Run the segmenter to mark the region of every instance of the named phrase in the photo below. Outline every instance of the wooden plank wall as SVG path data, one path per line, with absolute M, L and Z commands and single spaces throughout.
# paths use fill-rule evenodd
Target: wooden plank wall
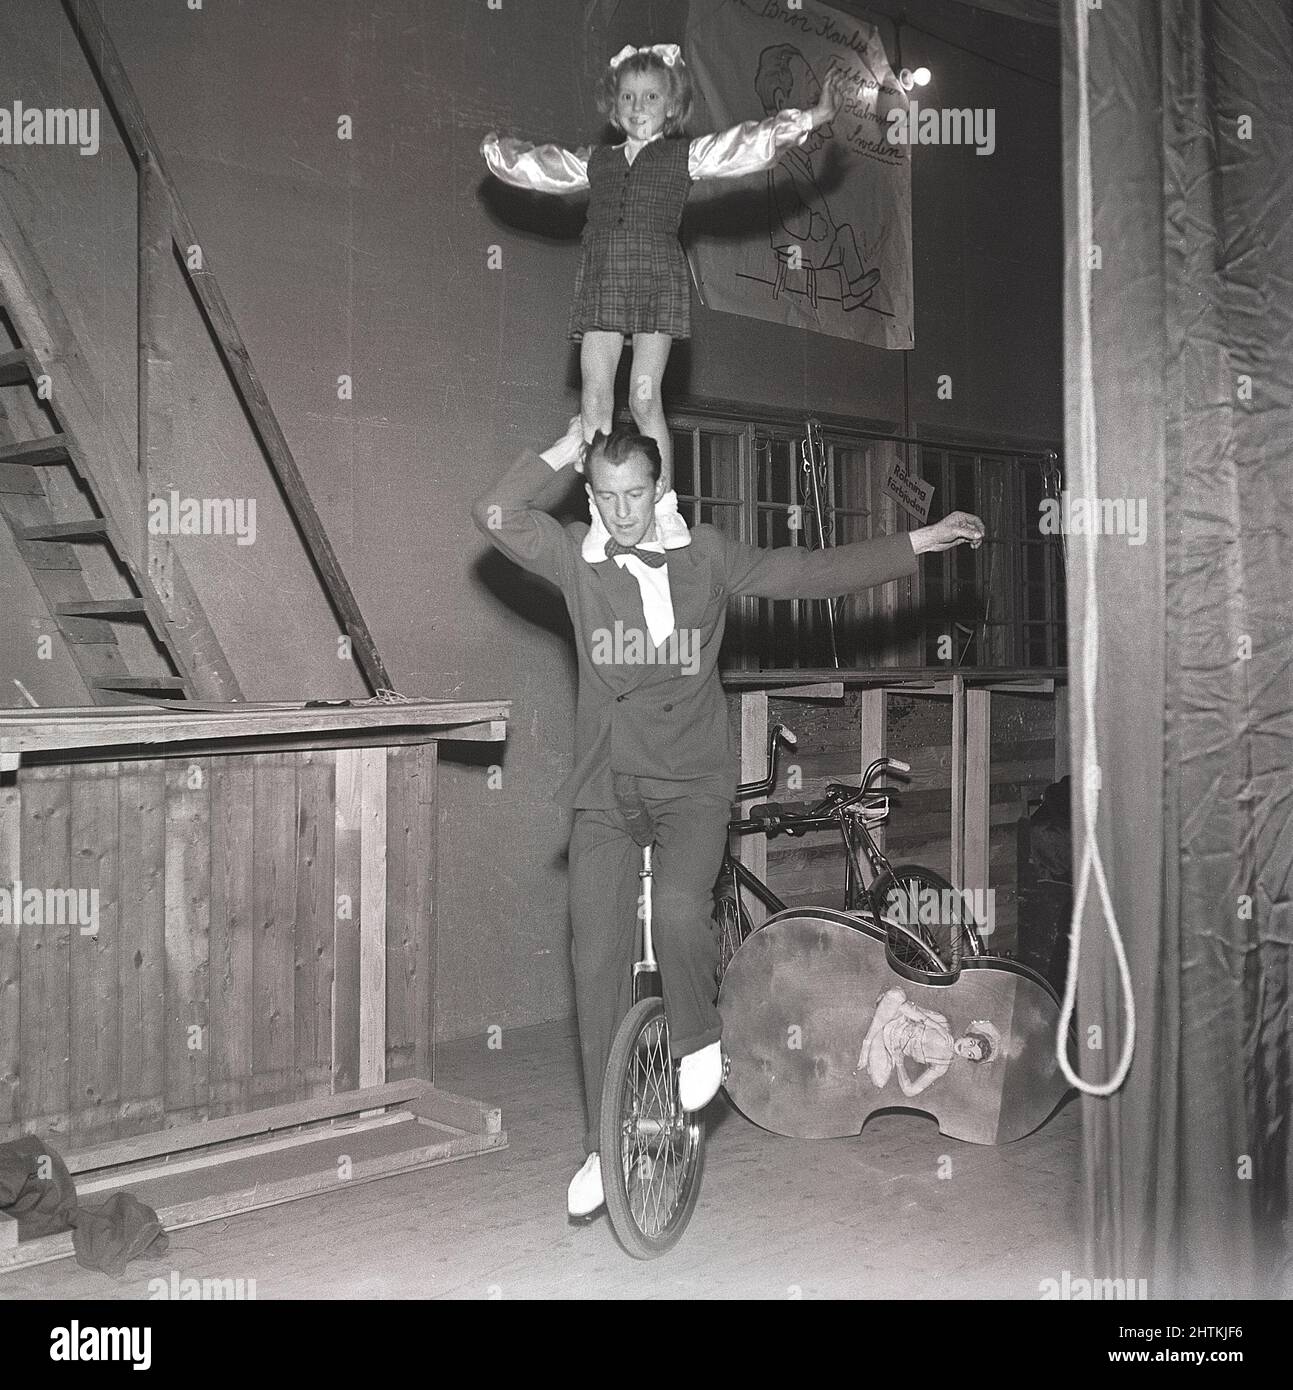
M 996 949 L 1014 950 L 1017 918 L 1016 825 L 1027 797 L 1036 796 L 1055 778 L 1054 707 L 1050 696 L 995 693 L 991 701 L 991 808 L 989 832 L 989 887 L 995 891 Z M 911 764 L 912 773 L 900 800 L 894 799 L 882 846 L 891 863 L 920 863 L 948 877 L 950 871 L 952 754 L 950 697 L 888 696 L 887 753 Z M 861 773 L 862 692 L 849 689 L 841 703 L 769 699 L 769 721 L 785 723 L 800 736 L 796 752 L 782 754 L 780 780 L 772 799 L 809 802 L 822 796 L 829 780 L 857 781 Z M 768 841 L 767 882 L 788 904 L 809 903 L 839 907 L 843 904 L 843 851 L 838 835 L 824 832 L 805 838 L 776 837 Z
M 373 823 L 387 825 L 385 863 L 362 829 L 363 794 L 357 752 L 304 752 L 26 767 L 0 781 L 0 887 L 98 889 L 98 933 L 91 936 L 77 922 L 43 925 L 0 922 L 0 1142 L 31 1130 L 51 1134 L 72 1148 L 173 1125 L 356 1088 L 360 1079 L 362 904 L 386 930 L 375 946 L 384 975 L 385 1048 L 379 1034 L 369 1066 L 391 1078 L 432 1076 L 437 747 L 430 744 L 388 750 L 383 804 L 367 807 Z M 362 754 L 372 764 L 381 760 L 381 749 Z

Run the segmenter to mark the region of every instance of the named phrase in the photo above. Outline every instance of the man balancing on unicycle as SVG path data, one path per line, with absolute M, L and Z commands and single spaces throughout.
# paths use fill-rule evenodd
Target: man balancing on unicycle
M 561 588 L 574 627 L 579 673 L 573 770 L 553 799 L 574 812 L 569 854 L 572 952 L 587 1112 L 586 1160 L 569 1186 L 570 1215 L 590 1216 L 604 1201 L 598 1145 L 603 1077 L 616 1028 L 630 1007 L 641 850 L 633 837 L 644 808 L 655 828 L 653 928 L 672 1054 L 679 1059 L 679 1098 L 684 1111 L 701 1110 L 722 1084 L 721 1023 L 713 997 L 717 946 L 711 927 L 712 889 L 722 857 L 739 764 L 717 666 L 730 598 L 827 599 L 912 575 L 919 554 L 982 541 L 985 527 L 977 517 L 959 511 L 920 529 L 817 551 L 797 547 L 759 548 L 737 543 L 707 524 L 657 540 L 654 507 L 662 494 L 656 441 L 625 427 L 584 444 L 578 416 L 562 438 L 541 455 L 528 451 L 472 508 L 477 526 L 505 555 Z M 593 522 L 563 525 L 533 504 L 565 470 L 584 471 Z

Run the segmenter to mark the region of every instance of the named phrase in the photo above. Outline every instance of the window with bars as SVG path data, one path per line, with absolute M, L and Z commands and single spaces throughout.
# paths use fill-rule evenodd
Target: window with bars
M 818 481 L 821 522 L 826 544 L 845 544 L 921 524 L 908 516 L 883 486 L 895 461 L 934 486 L 931 519 L 959 509 L 981 515 L 988 531 L 984 546 L 922 556 L 916 577 L 842 598 L 834 604 L 834 645 L 840 667 L 1057 667 L 1065 664 L 1064 570 L 1059 538 L 1039 534 L 1039 507 L 1048 489 L 1057 490 L 1058 470 L 1044 455 L 956 446 L 912 445 L 823 426 Z M 672 420 L 675 484 L 684 516 L 693 524 L 705 522 L 747 545 L 818 545 L 816 517 L 804 454 L 805 423 L 768 424 L 679 415 Z M 826 669 L 834 665 L 826 603 L 782 600 L 733 599 L 723 657 L 726 670 Z

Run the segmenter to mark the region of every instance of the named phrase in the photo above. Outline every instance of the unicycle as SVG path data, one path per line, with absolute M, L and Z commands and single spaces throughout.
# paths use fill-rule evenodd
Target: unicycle
M 704 1127 L 701 1112 L 683 1113 L 678 1095 L 678 1064 L 670 1055 L 668 1029 L 653 946 L 651 924 L 652 846 L 643 846 L 641 878 L 643 954 L 633 968 L 633 1004 L 615 1034 L 604 1078 L 599 1139 L 604 1194 L 613 1229 L 626 1251 L 637 1259 L 650 1259 L 665 1253 L 677 1242 L 692 1215 L 699 1193 L 703 1162 Z

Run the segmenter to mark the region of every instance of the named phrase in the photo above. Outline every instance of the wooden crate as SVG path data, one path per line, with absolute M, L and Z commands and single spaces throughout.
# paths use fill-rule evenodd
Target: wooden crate
M 0 756 L 18 767 L 0 773 L 0 888 L 74 889 L 97 894 L 97 921 L 0 922 L 0 1142 L 33 1131 L 68 1149 L 414 1076 L 433 1081 L 438 738 L 502 738 L 506 705 L 441 707 L 431 704 L 368 718 L 355 711 L 231 706 L 223 714 L 117 710 L 7 712 L 0 716 Z M 41 721 L 54 746 L 32 732 Z

